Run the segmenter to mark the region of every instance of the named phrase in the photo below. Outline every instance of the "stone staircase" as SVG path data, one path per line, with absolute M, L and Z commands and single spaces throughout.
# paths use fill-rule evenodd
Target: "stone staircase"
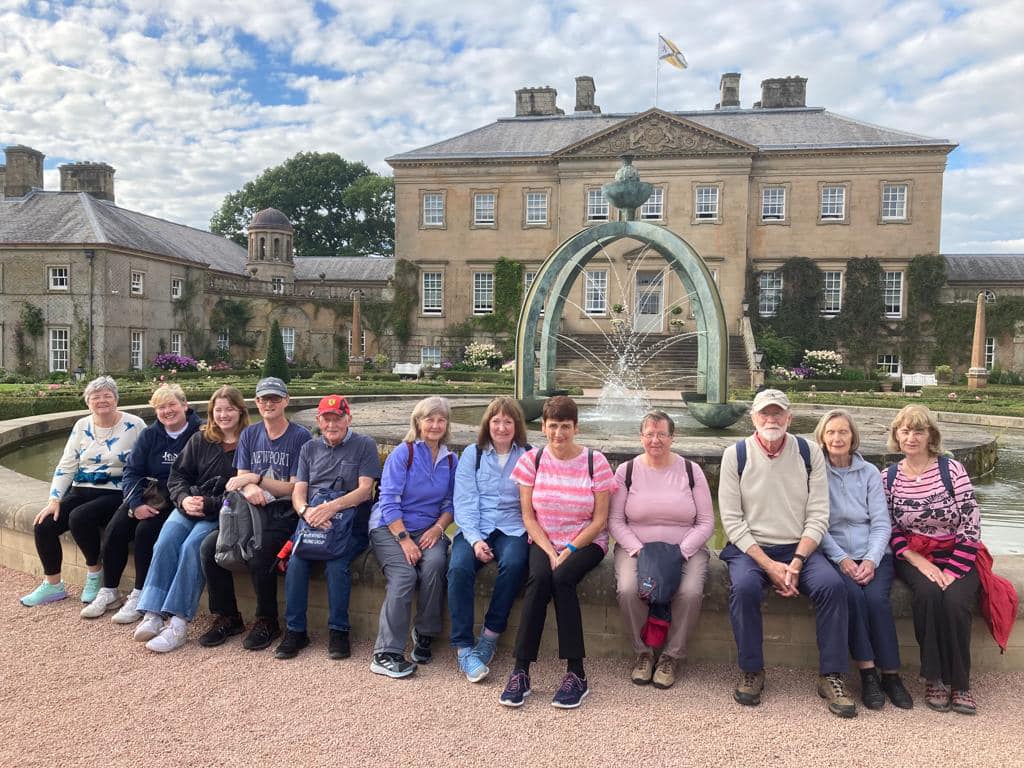
M 648 389 L 694 391 L 697 371 L 697 341 L 695 337 L 688 337 L 665 344 L 666 336 L 652 334 L 639 343 L 627 366 L 634 367 L 649 357 L 654 347 L 659 349 L 643 366 L 642 372 Z M 597 377 L 604 368 L 598 361 L 612 366 L 618 355 L 612 343 L 601 334 L 574 334 L 572 343 L 561 339 L 558 344 L 556 363 L 556 377 L 559 387 L 582 387 L 591 389 L 603 386 Z M 749 374 L 741 336 L 729 336 L 729 381 L 731 387 L 749 387 Z

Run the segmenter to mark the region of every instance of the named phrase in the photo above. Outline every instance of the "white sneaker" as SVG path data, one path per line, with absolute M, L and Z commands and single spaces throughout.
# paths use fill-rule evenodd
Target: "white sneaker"
M 147 642 L 146 646 L 149 650 L 160 653 L 167 653 L 180 647 L 185 643 L 188 626 L 187 622 L 180 618 L 175 616 L 165 625 L 158 635 Z
M 133 635 L 134 640 L 140 642 L 145 642 L 151 640 L 159 635 L 163 628 L 164 624 L 164 618 L 158 613 L 147 612 L 139 625 L 136 629 Z
M 141 595 L 141 591 L 137 589 L 133 589 L 131 593 L 128 595 L 120 609 L 112 617 L 112 622 L 120 624 L 130 624 L 142 619 L 142 613 L 138 609 L 138 603 Z
M 95 599 L 81 610 L 80 615 L 82 618 L 93 619 L 101 616 L 108 611 L 119 606 L 122 602 L 122 598 L 116 588 L 101 588 L 97 594 Z

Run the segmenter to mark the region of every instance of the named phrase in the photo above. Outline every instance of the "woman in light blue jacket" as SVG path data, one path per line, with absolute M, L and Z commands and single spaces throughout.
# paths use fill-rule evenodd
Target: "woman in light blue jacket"
M 458 666 L 470 682 L 480 682 L 489 672 L 488 665 L 494 655 L 497 639 L 506 628 L 510 611 L 527 572 L 528 544 L 522 517 L 518 486 L 511 479 L 512 470 L 527 447 L 524 415 L 518 403 L 512 397 L 500 396 L 492 401 L 483 414 L 477 441 L 464 450 L 456 471 L 454 494 L 454 519 L 460 530 L 453 539 L 448 575 L 448 599 L 451 618 L 451 641 L 457 652 Z M 474 586 L 477 572 L 490 561 L 496 561 L 498 569 L 489 606 L 480 635 L 474 645 Z
M 821 549 L 843 576 L 848 595 L 849 617 L 849 649 L 860 670 L 863 702 L 868 709 L 882 709 L 887 695 L 895 707 L 910 709 L 914 704 L 899 675 L 901 665 L 896 630 L 890 602 L 890 590 L 894 576 L 893 560 L 888 548 L 891 524 L 878 469 L 865 461 L 859 453 L 859 431 L 851 415 L 846 411 L 835 409 L 824 414 L 816 427 L 815 436 L 825 455 L 829 482 L 830 519 L 828 533 L 822 538 Z

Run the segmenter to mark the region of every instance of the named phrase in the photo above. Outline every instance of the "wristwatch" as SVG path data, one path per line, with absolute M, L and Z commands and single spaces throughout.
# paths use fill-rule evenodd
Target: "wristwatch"
M 407 530 L 402 530 L 395 537 L 400 543 L 409 537 Z
M 299 509 L 298 516 L 303 519 L 304 519 L 306 511 L 309 509 L 309 505 L 305 503 L 300 510 Z

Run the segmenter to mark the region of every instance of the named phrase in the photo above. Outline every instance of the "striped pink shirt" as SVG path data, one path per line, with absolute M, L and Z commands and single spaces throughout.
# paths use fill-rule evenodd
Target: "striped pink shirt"
M 909 479 L 900 468 L 897 472 L 892 488 L 887 487 L 888 470 L 882 469 L 882 477 L 893 525 L 891 544 L 895 557 L 902 558 L 907 550 L 909 534 L 917 534 L 940 540 L 948 540 L 949 544 L 932 553 L 932 558 L 936 565 L 958 578 L 964 576 L 974 568 L 977 549 L 980 539 L 980 512 L 968 473 L 960 462 L 950 459 L 949 466 L 955 497 L 951 498 L 943 483 L 937 461 L 933 462 L 917 479 Z
M 543 451 L 538 472 L 535 468 L 536 454 L 539 449 L 535 448 L 525 453 L 518 462 L 511 476 L 512 480 L 520 485 L 533 487 L 532 503 L 537 519 L 557 551 L 564 549 L 593 519 L 595 502 L 594 493 L 603 491 L 612 492 L 616 486 L 608 460 L 598 451 L 593 451 L 593 479 L 589 476 L 588 449 L 583 449 L 577 457 L 567 460 L 559 460 L 548 450 Z M 593 541 L 606 552 L 608 548 L 608 533 L 605 529 Z

